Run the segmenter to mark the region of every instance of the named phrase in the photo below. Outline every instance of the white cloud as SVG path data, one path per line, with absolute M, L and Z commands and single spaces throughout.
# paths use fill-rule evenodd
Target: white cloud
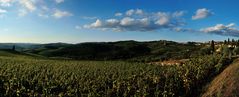
M 55 2 L 59 4 L 59 3 L 63 3 L 65 1 L 63 0 L 55 0 Z
M 131 9 L 132 10 L 128 10 L 126 13 L 127 16 L 130 16 L 134 14 L 135 10 Z
M 122 19 L 120 23 L 122 26 L 129 26 L 134 24 L 135 23 L 135 19 L 134 18 L 126 17 Z
M 8 10 L 0 9 L 0 14 L 6 13 L 7 11 Z
M 0 0 L 0 5 L 3 7 L 7 7 L 11 6 L 11 2 L 12 4 L 13 0 Z
M 79 29 L 77 30 L 82 29 L 82 27 L 77 25 L 76 27 L 75 25 L 75 29 Z
M 193 16 L 192 17 L 193 20 L 203 19 L 208 17 L 212 15 L 214 13 L 209 10 L 205 8 L 201 8 L 203 9 L 199 9 L 197 10 L 195 15 Z
M 172 29 L 173 31 L 180 32 L 196 32 L 200 33 L 203 32 L 195 29 L 189 28 L 176 27 Z
M 38 10 L 37 16 L 38 15 L 40 17 L 45 18 L 49 18 L 50 16 L 51 11 L 52 11 L 49 7 L 45 5 L 41 5 Z
M 42 8 L 41 9 L 45 11 L 49 11 L 50 9 L 50 8 L 44 5 L 40 7 Z
M 62 11 L 58 9 L 56 9 L 52 15 L 53 17 L 59 19 L 60 18 L 72 16 L 72 14 L 71 13 L 66 11 Z
M 141 15 L 144 14 L 143 10 L 141 9 L 136 9 L 135 14 Z
M 139 20 L 141 25 L 146 26 L 150 25 L 150 20 L 147 18 L 143 18 Z
M 160 26 L 166 25 L 170 22 L 170 18 L 171 18 L 168 13 L 162 12 L 158 12 L 157 14 L 159 17 L 155 23 L 155 24 L 162 25 Z
M 5 17 L 5 13 L 7 13 L 7 10 L 1 9 L 0 7 L 0 18 L 1 18 Z
M 115 19 L 110 19 L 106 20 L 106 22 L 107 26 L 111 27 L 109 26 L 113 27 L 116 26 L 121 22 L 119 20 Z
M 47 14 L 39 13 L 38 16 L 44 18 L 49 18 L 49 15 Z
M 21 16 L 22 17 L 26 15 L 30 12 L 34 12 L 37 8 L 37 6 L 35 4 L 36 1 L 32 0 L 20 0 L 17 2 L 21 5 L 22 9 L 21 7 L 18 11 L 18 16 Z
M 87 20 L 91 20 L 96 19 L 98 18 L 96 17 L 84 16 L 82 18 Z
M 235 28 L 235 24 L 233 23 L 227 25 L 219 24 L 218 24 L 214 26 L 206 28 L 199 30 L 205 33 L 214 34 L 226 36 L 230 36 L 239 37 L 239 30 Z
M 97 19 L 96 22 L 93 23 L 89 25 L 84 25 L 84 28 L 99 28 L 103 26 L 103 24 L 101 20 Z
M 27 15 L 28 12 L 24 9 L 20 9 L 19 11 L 18 9 L 18 16 L 22 17 L 26 15 Z
M 184 15 L 183 14 L 182 12 L 175 13 L 165 12 L 156 12 L 158 13 L 152 12 L 148 12 L 150 13 L 145 12 L 142 10 L 138 10 L 138 13 L 137 10 L 132 9 L 127 11 L 128 15 L 126 17 L 122 17 L 121 19 L 114 19 L 99 20 L 99 19 L 97 20 L 93 23 L 86 25 L 84 25 L 84 28 L 92 29 L 96 28 L 101 30 L 104 29 L 116 31 L 149 31 L 165 29 L 170 29 L 170 30 L 183 24 L 180 17 Z M 133 12 L 132 14 L 130 13 Z M 135 11 L 132 11 L 133 10 Z M 145 15 L 142 15 L 143 14 Z M 131 16 L 128 16 L 129 15 Z
M 137 15 L 143 15 L 144 13 L 145 12 L 141 9 L 139 9 L 133 10 L 135 9 L 131 9 L 125 12 L 127 13 L 124 13 L 128 16 Z
M 32 0 L 19 0 L 19 3 L 25 8 L 29 11 L 31 12 L 36 10 L 36 6 Z
M 173 17 L 179 17 L 183 16 L 186 12 L 184 11 L 177 11 L 173 13 Z
M 167 25 L 169 22 L 170 21 L 168 17 L 163 17 L 161 18 L 155 22 L 155 24 L 162 25 Z
M 221 24 L 217 24 L 214 26 L 209 27 L 200 29 L 200 30 L 188 28 L 184 28 L 178 27 L 171 29 L 177 32 L 191 32 L 196 33 L 194 32 L 199 33 L 212 34 L 216 35 L 227 36 L 239 37 L 239 29 L 235 27 L 237 26 L 236 25 L 235 23 L 231 23 L 227 25 Z
M 124 14 L 120 13 L 115 13 L 115 16 L 122 16 Z
M 31 13 L 43 18 L 47 18 L 51 16 L 55 18 L 61 18 L 69 16 L 73 16 L 71 15 L 73 14 L 67 11 L 63 11 L 59 10 L 58 11 L 55 5 L 53 6 L 46 3 L 49 1 L 45 0 L 0 0 L 0 13 L 2 17 L 3 13 L 6 13 L 6 11 L 9 10 L 9 11 L 13 9 L 17 10 L 18 14 L 18 16 L 22 17 L 27 15 L 27 14 Z M 57 3 L 62 3 L 66 0 L 51 0 Z M 3 9 L 8 9 L 6 10 Z

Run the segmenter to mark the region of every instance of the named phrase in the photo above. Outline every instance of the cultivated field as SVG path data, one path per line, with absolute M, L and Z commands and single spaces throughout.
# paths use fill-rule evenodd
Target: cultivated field
M 226 65 L 230 62 L 220 55 L 210 55 L 191 59 L 184 64 L 179 66 L 175 65 L 169 66 L 152 65 L 141 63 L 137 63 L 117 61 L 85 61 L 63 60 L 53 60 L 9 52 L 1 51 L 0 54 L 0 96 L 121 96 L 154 96 L 188 96 L 200 93 L 202 87 L 208 80 L 208 78 L 212 77 L 218 73 Z

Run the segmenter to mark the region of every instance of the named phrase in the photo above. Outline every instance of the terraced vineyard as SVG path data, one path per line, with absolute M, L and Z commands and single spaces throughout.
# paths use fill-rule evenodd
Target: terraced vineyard
M 136 63 L 116 61 L 85 61 L 63 60 L 58 60 L 46 59 L 30 56 L 17 54 L 9 52 L 2 51 L 0 54 L 0 96 L 115 96 L 141 96 L 187 96 L 194 95 L 200 91 L 204 83 L 208 81 L 207 79 L 214 76 L 226 65 L 230 63 L 223 57 L 219 55 L 210 55 L 191 59 L 182 65 L 163 66 L 157 65 L 152 65 L 141 63 Z

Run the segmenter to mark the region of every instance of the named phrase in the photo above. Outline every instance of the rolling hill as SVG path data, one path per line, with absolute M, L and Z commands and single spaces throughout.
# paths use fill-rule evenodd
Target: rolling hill
M 75 59 L 90 60 L 118 60 L 120 59 L 125 60 L 125 59 L 141 61 L 153 60 L 157 60 L 174 59 L 178 59 L 187 58 L 194 55 L 198 55 L 199 52 L 200 54 L 200 49 L 204 46 L 196 45 L 196 43 L 179 43 L 171 41 L 160 40 L 160 41 L 139 42 L 137 41 L 129 41 L 107 42 L 92 42 L 76 44 L 65 44 L 61 43 L 51 44 L 43 44 L 36 48 L 25 50 L 25 52 L 37 54 L 49 57 L 63 57 Z

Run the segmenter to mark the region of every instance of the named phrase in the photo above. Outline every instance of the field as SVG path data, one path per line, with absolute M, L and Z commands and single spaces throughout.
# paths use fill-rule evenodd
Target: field
M 0 96 L 113 96 L 120 96 L 118 97 L 127 96 L 136 96 L 140 97 L 145 96 L 165 96 L 182 96 L 199 95 L 203 85 L 210 80 L 207 78 L 212 78 L 221 71 L 222 68 L 232 62 L 224 56 L 214 54 L 201 57 L 193 58 L 181 65 L 163 66 L 158 65 L 133 62 L 111 61 L 82 61 L 49 59 L 21 54 L 14 52 L 4 51 L 0 51 Z

